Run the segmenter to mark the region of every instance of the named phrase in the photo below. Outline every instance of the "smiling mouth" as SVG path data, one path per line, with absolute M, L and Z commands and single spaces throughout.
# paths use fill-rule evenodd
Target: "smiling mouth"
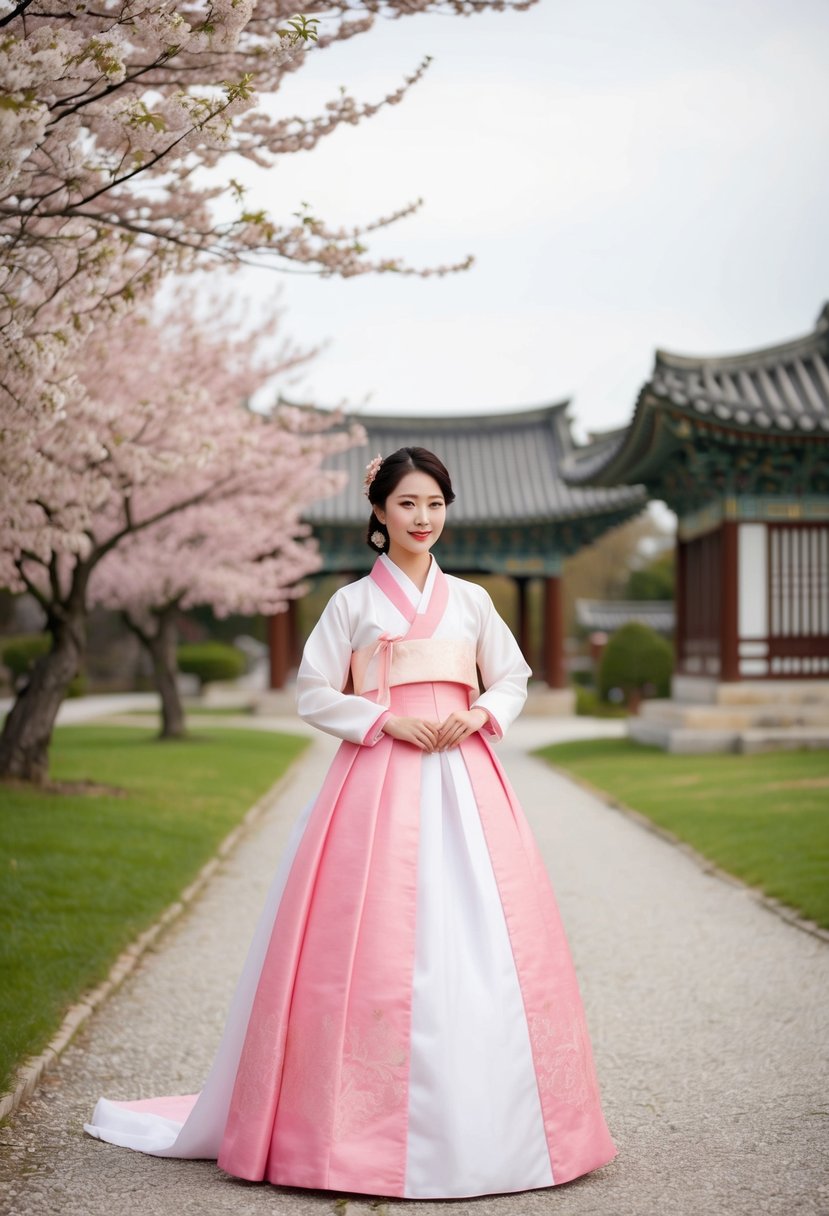
M 421 532 L 415 531 L 410 534 L 417 538 L 424 537 L 431 535 L 431 532 Z

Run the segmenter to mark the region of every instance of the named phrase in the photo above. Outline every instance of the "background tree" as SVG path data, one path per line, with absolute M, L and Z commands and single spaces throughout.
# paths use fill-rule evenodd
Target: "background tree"
M 575 602 L 577 598 L 598 599 L 614 599 L 627 598 L 632 572 L 648 550 L 669 543 L 670 537 L 649 511 L 645 510 L 633 519 L 607 532 L 597 540 L 563 563 L 563 583 L 567 629 L 572 631 L 575 614 Z
M 226 311 L 218 304 L 199 321 L 193 297 L 176 298 L 156 324 L 147 311 L 133 310 L 105 333 L 95 330 L 79 351 L 72 372 L 83 387 L 78 413 L 54 419 L 41 440 L 46 458 L 37 497 L 22 504 L 0 547 L 0 580 L 14 589 L 30 591 L 43 608 L 53 649 L 36 664 L 30 681 L 18 695 L 0 736 L 0 775 L 39 781 L 47 776 L 49 743 L 56 715 L 84 652 L 91 577 L 100 563 L 122 545 L 155 527 L 157 539 L 179 513 L 191 512 L 190 535 L 212 526 L 232 507 L 253 530 L 252 514 L 241 507 L 255 487 L 268 486 L 272 506 L 268 516 L 273 567 L 263 584 L 277 605 L 276 575 L 292 580 L 309 566 L 297 549 L 303 533 L 296 521 L 301 505 L 340 486 L 339 476 L 320 469 L 325 455 L 364 438 L 361 428 L 329 434 L 325 420 L 298 409 L 283 409 L 270 420 L 243 408 L 242 402 L 276 374 L 295 367 L 309 356 L 275 340 L 276 314 L 266 318 L 244 336 L 229 337 Z M 181 551 L 183 569 L 198 558 Z
M 255 469 L 246 455 L 236 476 L 225 476 L 216 491 L 195 505 L 163 518 L 160 523 L 124 538 L 96 567 L 90 583 L 90 601 L 122 612 L 125 621 L 149 652 L 162 710 L 161 738 L 175 738 L 184 735 L 185 720 L 177 683 L 177 622 L 180 611 L 207 604 L 219 618 L 235 613 L 272 615 L 287 608 L 288 601 L 308 589 L 299 581 L 322 565 L 317 545 L 300 519 L 301 510 L 316 498 L 340 488 L 342 475 L 319 471 L 316 460 L 309 461 L 303 449 L 309 425 L 319 425 L 313 416 L 298 417 L 283 410 L 267 420 L 255 419 L 253 428 L 260 456 Z M 193 477 L 195 491 L 202 478 Z
M 637 569 L 631 571 L 624 597 L 633 600 L 660 600 L 666 601 L 674 599 L 675 577 L 674 549 L 671 547 Z

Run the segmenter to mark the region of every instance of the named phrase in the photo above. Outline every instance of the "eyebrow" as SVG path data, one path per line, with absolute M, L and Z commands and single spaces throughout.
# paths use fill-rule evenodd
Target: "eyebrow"
M 421 495 L 419 496 L 415 494 L 407 492 L 399 492 L 397 495 L 398 498 L 409 498 L 413 499 L 418 497 L 427 498 L 432 500 L 437 499 L 443 500 L 443 495 L 439 492 L 428 495 Z

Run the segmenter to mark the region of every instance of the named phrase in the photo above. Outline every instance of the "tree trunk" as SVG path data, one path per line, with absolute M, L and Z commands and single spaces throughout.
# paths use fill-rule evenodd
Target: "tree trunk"
M 41 784 L 48 779 L 49 748 L 57 714 L 72 681 L 78 672 L 86 647 L 86 619 L 84 611 L 76 609 L 72 614 L 64 613 L 59 620 L 50 619 L 49 628 L 53 641 L 52 651 L 37 661 L 27 684 L 19 693 L 5 722 L 0 742 L 0 777 L 10 777 Z
M 152 613 L 156 626 L 154 633 L 124 613 L 126 622 L 149 652 L 152 661 L 154 682 L 160 697 L 162 721 L 160 739 L 178 739 L 184 737 L 186 733 L 184 712 L 177 684 L 177 661 L 176 652 L 178 603 L 166 606 Z

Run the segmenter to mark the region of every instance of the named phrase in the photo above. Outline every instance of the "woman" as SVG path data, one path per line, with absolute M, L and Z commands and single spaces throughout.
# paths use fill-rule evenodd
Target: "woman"
M 335 592 L 307 641 L 297 679 L 297 707 L 302 718 L 343 740 L 320 791 L 297 821 L 242 975 L 214 1067 L 200 1095 L 126 1103 L 98 1102 L 90 1134 L 157 1155 L 213 1158 L 233 1176 L 293 1186 L 416 1198 L 451 1198 L 558 1185 L 609 1162 L 617 1153 L 604 1121 L 578 985 L 546 871 L 525 817 L 488 741 L 500 738 L 522 709 L 530 670 L 484 589 L 443 573 L 432 555 L 454 497 L 448 472 L 434 453 L 409 446 L 368 465 L 365 491 L 372 506 L 367 542 L 379 555 L 369 575 Z

